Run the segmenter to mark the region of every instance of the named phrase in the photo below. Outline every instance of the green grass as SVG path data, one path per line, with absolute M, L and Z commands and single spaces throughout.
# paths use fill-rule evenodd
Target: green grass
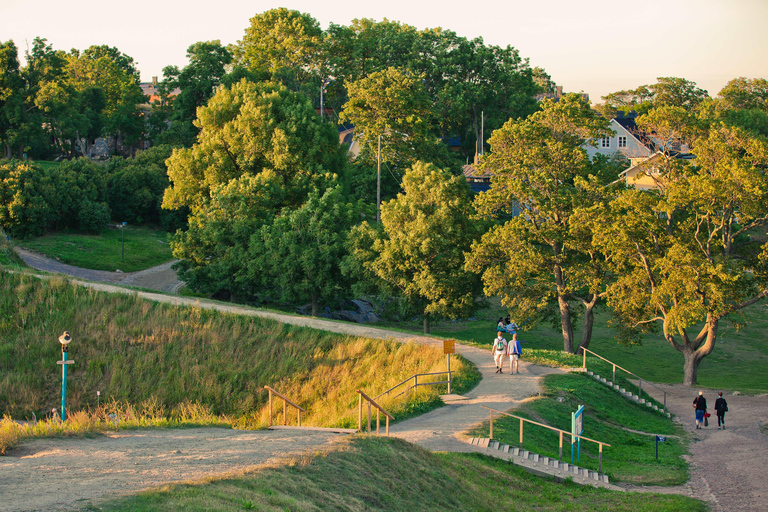
M 161 264 L 173 259 L 166 232 L 143 226 L 128 226 L 119 229 L 113 226 L 98 235 L 89 235 L 61 233 L 51 234 L 25 241 L 20 245 L 70 265 L 97 270 L 132 272 L 147 269 Z M 124 232 L 125 257 L 123 258 L 123 228 Z
M 511 413 L 566 431 L 571 431 L 571 414 L 581 405 L 585 405 L 584 436 L 612 445 L 603 451 L 603 470 L 612 480 L 645 485 L 679 485 L 687 481 L 687 466 L 681 456 L 686 453 L 685 434 L 681 427 L 674 425 L 668 418 L 646 407 L 627 400 L 606 386 L 583 374 L 550 375 L 545 378 L 543 396 L 527 402 Z M 524 448 L 542 455 L 557 458 L 559 454 L 559 435 L 545 428 L 527 424 L 524 428 Z M 493 438 L 514 446 L 519 446 L 519 420 L 503 416 L 494 421 Z M 578 466 L 598 470 L 598 444 L 584 441 L 581 445 L 581 460 L 576 462 Z M 655 435 L 669 436 L 659 449 L 659 459 L 655 461 Z M 489 427 L 487 422 L 472 433 L 475 437 L 489 437 Z M 566 436 L 563 452 L 563 461 L 570 462 L 570 443 Z
M 224 417 L 227 423 L 239 428 L 259 428 L 268 424 L 267 393 L 262 387 L 267 384 L 294 399 L 309 412 L 301 418 L 304 425 L 357 427 L 357 388 L 373 396 L 412 375 L 444 370 L 445 360 L 441 350 L 433 347 L 354 337 L 283 324 L 266 319 L 226 314 L 194 307 L 176 307 L 127 296 L 99 292 L 73 285 L 60 278 L 42 280 L 29 276 L 0 272 L 0 414 L 32 420 L 32 411 L 40 418 L 59 404 L 61 380 L 59 333 L 70 330 L 73 340 L 69 346 L 69 358 L 75 361 L 68 369 L 67 399 L 69 412 L 97 409 L 96 391 L 101 391 L 101 402 L 112 400 L 133 405 L 155 400 L 165 416 L 181 403 L 198 404 L 211 414 Z M 445 385 L 422 388 L 399 399 L 381 401 L 398 421 L 436 407 Z M 458 357 L 453 362 L 455 392 L 467 391 L 479 381 L 479 374 L 472 364 Z M 275 421 L 282 421 L 282 407 L 276 407 Z
M 685 496 L 615 492 L 566 482 L 562 484 L 528 474 L 515 465 L 475 454 L 432 453 L 398 439 L 369 436 L 353 436 L 339 449 L 293 460 L 288 464 L 264 468 L 232 478 L 214 479 L 199 483 L 166 485 L 158 489 L 89 506 L 89 511 L 220 511 L 243 510 L 279 511 L 419 511 L 471 510 L 480 512 L 515 511 L 568 511 L 583 510 L 613 512 L 621 511 L 644 512 L 678 511 L 703 512 L 708 509 L 704 503 Z
M 747 308 L 741 320 L 743 327 L 737 328 L 732 322 L 722 321 L 719 328 L 717 342 L 713 352 L 702 360 L 698 373 L 698 385 L 706 388 L 736 391 L 747 394 L 768 393 L 768 381 L 765 377 L 765 369 L 768 365 L 768 311 L 766 303 L 762 302 Z M 641 345 L 628 346 L 617 341 L 615 331 L 608 323 L 611 318 L 609 313 L 601 312 L 596 315 L 593 337 L 589 349 L 649 381 L 674 384 L 682 382 L 684 358 L 658 333 L 651 333 L 643 337 Z M 490 348 L 495 334 L 496 319 L 507 314 L 497 303 L 492 307 L 480 312 L 475 319 L 455 322 L 447 321 L 435 323 L 432 330 L 436 336 L 456 339 L 468 343 Z M 576 363 L 564 362 L 577 360 L 559 356 L 563 349 L 562 333 L 548 325 L 540 324 L 531 330 L 520 333 L 519 338 L 525 342 L 522 346 L 526 358 L 532 357 L 537 350 L 543 350 L 539 363 L 547 358 L 560 361 L 565 365 L 581 366 L 580 360 Z M 400 323 L 400 327 L 418 331 L 418 323 Z M 592 368 L 595 363 L 588 363 L 588 367 Z

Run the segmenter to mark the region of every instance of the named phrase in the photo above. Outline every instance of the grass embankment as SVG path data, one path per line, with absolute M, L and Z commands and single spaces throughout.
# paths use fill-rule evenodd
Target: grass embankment
M 294 460 L 288 464 L 265 468 L 233 478 L 211 480 L 197 484 L 178 484 L 89 507 L 90 511 L 225 511 L 237 509 L 272 511 L 360 510 L 387 511 L 469 510 L 478 511 L 562 511 L 583 510 L 612 512 L 621 511 L 706 511 L 706 506 L 701 502 L 684 496 L 613 492 L 566 482 L 562 484 L 530 475 L 514 465 L 476 454 L 432 453 L 397 439 L 368 436 L 354 436 L 339 450 Z
M 0 272 L 0 413 L 31 420 L 33 411 L 39 418 L 60 405 L 61 377 L 59 334 L 66 329 L 72 334 L 68 358 L 76 362 L 68 368 L 67 411 L 91 410 L 93 421 L 108 429 L 104 408 L 97 410 L 97 391 L 101 392 L 101 405 L 113 403 L 115 408 L 135 407 L 156 411 L 146 417 L 170 418 L 181 404 L 197 404 L 234 427 L 259 428 L 268 424 L 267 393 L 262 386 L 269 385 L 290 397 L 307 410 L 301 421 L 305 425 L 348 427 L 357 426 L 358 388 L 373 396 L 413 374 L 445 370 L 443 352 L 433 347 L 351 337 L 282 324 L 266 319 L 230 315 L 192 307 L 175 307 L 117 294 L 107 294 L 71 285 L 59 278 L 47 280 Z M 398 420 L 437 406 L 444 386 L 425 387 L 396 401 L 381 401 Z M 459 393 L 472 387 L 480 377 L 476 369 L 460 358 L 455 358 L 455 388 Z M 282 405 L 279 399 L 274 421 L 282 422 Z M 289 412 L 289 422 L 295 422 L 295 412 Z
M 169 261 L 173 259 L 165 231 L 153 229 L 145 226 L 128 226 L 121 228 L 111 226 L 98 235 L 86 235 L 70 233 L 57 233 L 26 240 L 20 245 L 67 264 L 83 268 L 98 270 L 131 272 L 147 269 Z M 123 259 L 123 235 L 125 250 Z
M 764 343 L 768 335 L 768 316 L 765 303 L 758 303 L 746 309 L 742 318 L 736 316 L 744 325 L 739 329 L 731 322 L 721 321 L 715 348 L 711 354 L 703 359 L 698 369 L 698 385 L 705 388 L 729 390 L 750 394 L 768 393 L 768 381 L 765 377 L 764 368 L 768 367 L 768 344 Z M 682 382 L 684 358 L 658 333 L 651 333 L 643 337 L 641 345 L 628 346 L 617 341 L 616 332 L 608 323 L 612 318 L 608 312 L 601 312 L 596 315 L 592 340 L 589 349 L 649 381 L 674 384 Z M 433 333 L 438 336 L 451 338 L 490 348 L 496 334 L 495 327 L 498 317 L 507 315 L 503 309 L 496 307 L 484 311 L 475 319 L 468 321 L 435 323 Z M 561 357 L 563 346 L 561 331 L 541 323 L 530 331 L 520 333 L 519 337 L 523 342 L 524 357 L 540 357 L 539 361 L 546 359 L 567 361 Z M 414 321 L 410 326 L 416 333 L 420 327 Z M 566 363 L 575 366 L 581 366 L 581 359 L 576 363 Z M 593 366 L 588 357 L 588 368 Z M 551 351 L 536 354 L 538 350 Z
M 544 380 L 544 391 L 541 397 L 527 402 L 510 413 L 571 432 L 571 414 L 581 405 L 585 405 L 584 436 L 610 444 L 603 452 L 603 471 L 614 480 L 641 485 L 677 485 L 687 482 L 687 467 L 682 457 L 686 450 L 683 430 L 661 414 L 626 399 L 606 386 L 583 374 L 549 375 Z M 525 424 L 523 448 L 545 456 L 558 458 L 559 434 L 538 426 Z M 519 419 L 503 416 L 494 420 L 493 438 L 516 447 L 519 443 Z M 598 469 L 598 444 L 582 441 L 581 446 L 581 459 L 575 464 L 594 470 Z M 667 435 L 667 441 L 659 446 L 659 459 L 655 460 L 655 435 Z M 489 430 L 487 422 L 472 433 L 478 437 L 488 437 Z M 564 439 L 563 460 L 570 461 L 570 437 Z

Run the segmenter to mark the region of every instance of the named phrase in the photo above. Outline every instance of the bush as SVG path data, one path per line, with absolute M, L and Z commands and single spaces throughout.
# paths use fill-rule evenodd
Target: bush
M 111 218 L 109 206 L 105 203 L 101 202 L 94 202 L 87 199 L 82 202 L 78 216 L 79 220 L 79 228 L 81 232 L 93 234 L 99 234 L 107 225 Z

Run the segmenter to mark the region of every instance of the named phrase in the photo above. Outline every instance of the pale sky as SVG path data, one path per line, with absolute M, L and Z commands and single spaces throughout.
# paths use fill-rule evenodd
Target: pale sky
M 714 97 L 732 77 L 768 78 L 768 0 L 491 0 L 426 2 L 422 0 L 391 0 L 378 2 L 327 0 L 287 0 L 277 3 L 255 0 L 161 0 L 157 2 L 116 2 L 85 0 L 0 0 L 0 41 L 13 39 L 20 51 L 20 58 L 35 36 L 45 37 L 55 49 L 85 48 L 99 43 L 114 46 L 136 60 L 143 82 L 160 75 L 166 65 L 186 66 L 186 49 L 195 42 L 219 39 L 224 45 L 241 39 L 252 15 L 280 6 L 311 14 L 325 30 L 331 22 L 347 26 L 355 18 L 389 19 L 411 25 L 419 29 L 442 27 L 467 38 L 482 37 L 487 44 L 515 47 L 533 66 L 543 67 L 566 92 L 588 92 L 593 103 L 600 103 L 602 94 L 652 83 L 660 76 L 675 76 L 694 81 Z

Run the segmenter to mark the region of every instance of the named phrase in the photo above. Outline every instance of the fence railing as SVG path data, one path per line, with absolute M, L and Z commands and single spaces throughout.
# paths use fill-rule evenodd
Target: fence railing
M 301 426 L 301 413 L 307 411 L 280 393 L 269 386 L 265 386 L 263 387 L 269 391 L 269 425 L 273 427 L 273 394 L 276 395 L 283 400 L 284 425 L 287 425 L 288 409 L 289 404 L 297 409 L 298 417 L 298 426 Z
M 667 392 L 650 382 L 642 378 L 630 371 L 625 369 L 624 368 L 592 351 L 582 347 L 583 353 L 583 367 L 586 371 L 586 354 L 587 352 L 612 365 L 613 366 L 612 379 L 612 385 L 615 385 L 616 377 L 616 370 L 617 368 L 635 377 L 638 381 L 638 396 L 640 396 L 642 392 L 642 383 L 645 382 L 663 393 L 663 410 L 666 414 L 666 404 Z
M 395 418 L 384 409 L 373 399 L 360 390 L 357 390 L 359 397 L 358 426 L 358 431 L 362 431 L 363 403 L 364 399 L 368 404 L 368 418 L 367 431 L 371 433 L 371 417 L 372 407 L 376 407 L 376 434 L 379 435 L 380 431 L 380 416 L 382 412 L 386 418 L 386 435 L 389 436 L 389 420 Z
M 396 395 L 394 396 L 397 397 L 407 392 L 420 386 L 448 384 L 450 393 L 451 379 L 451 375 L 454 371 L 442 371 L 444 372 L 439 372 L 416 374 L 409 377 L 385 391 L 372 398 L 376 400 L 413 380 L 415 385 L 409 387 Z M 442 375 L 444 374 L 448 374 L 448 380 L 440 381 L 432 381 L 419 383 L 418 379 L 421 377 L 436 375 Z
M 598 472 L 602 472 L 602 462 L 603 446 L 611 446 L 610 444 L 595 440 L 550 426 L 512 414 L 501 411 L 482 405 L 480 406 L 490 411 L 490 430 L 489 437 L 493 440 L 493 420 L 494 412 L 503 415 L 515 418 L 520 420 L 519 437 L 519 445 L 522 449 L 524 434 L 524 423 L 530 423 L 559 433 L 559 453 L 558 460 L 562 462 L 563 440 L 563 436 L 565 435 L 595 443 L 599 445 L 599 463 Z

